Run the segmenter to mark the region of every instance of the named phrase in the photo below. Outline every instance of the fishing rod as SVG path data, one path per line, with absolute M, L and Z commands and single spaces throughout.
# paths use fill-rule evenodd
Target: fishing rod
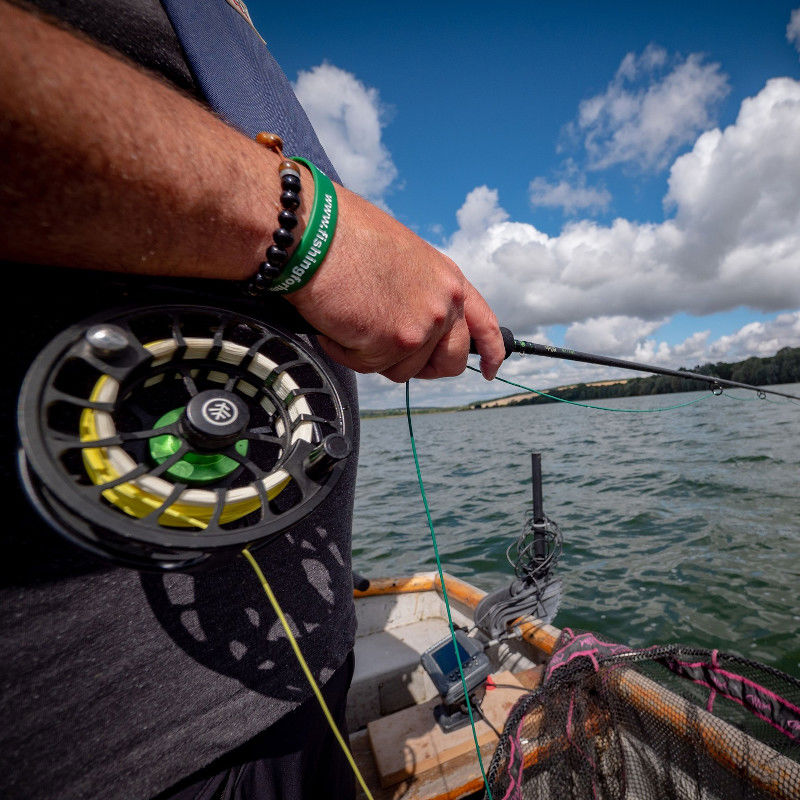
M 756 391 L 762 399 L 767 393 L 794 400 L 800 400 L 798 396 L 745 383 L 723 379 L 686 370 L 675 370 L 632 361 L 578 351 L 516 339 L 511 331 L 505 327 L 501 327 L 506 359 L 513 353 L 542 356 L 613 367 L 674 377 L 692 379 L 711 384 L 713 390 L 721 390 L 723 386 Z M 478 353 L 475 343 L 471 341 L 470 352 L 474 354 Z

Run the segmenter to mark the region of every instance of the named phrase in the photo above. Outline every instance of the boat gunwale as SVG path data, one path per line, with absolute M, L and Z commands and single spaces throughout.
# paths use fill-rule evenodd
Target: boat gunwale
M 354 599 L 409 593 L 434 592 L 444 597 L 438 572 L 426 572 L 396 577 L 380 577 L 369 580 L 370 585 L 365 591 L 354 589 Z M 518 620 L 522 639 L 539 651 L 543 656 L 548 657 L 553 653 L 561 631 L 548 623 L 530 619 Z M 448 598 L 473 611 L 486 593 L 468 582 L 444 572 L 444 581 Z
M 682 705 L 678 702 L 671 709 L 657 710 L 665 704 L 660 692 L 672 693 L 660 685 L 628 668 L 620 670 L 613 687 L 620 697 L 630 702 L 642 713 L 652 714 L 665 721 L 681 737 L 699 736 L 705 745 L 707 755 L 734 776 L 741 768 L 719 742 L 720 733 L 732 731 L 746 739 L 751 746 L 741 745 L 741 751 L 736 754 L 745 758 L 753 783 L 758 789 L 779 800 L 790 800 L 781 783 L 794 763 L 768 746 L 720 719 L 705 712 L 691 722 L 682 716 L 676 717 L 673 712 Z M 370 579 L 370 586 L 365 590 L 354 590 L 354 599 L 433 591 L 444 597 L 438 572 L 418 573 L 412 575 Z M 538 620 L 517 620 L 523 639 L 545 656 L 553 655 L 561 630 Z M 443 576 L 448 598 L 473 610 L 486 593 L 465 581 L 447 573 Z M 460 793 L 472 790 L 472 782 L 477 790 L 484 784 L 482 779 L 470 782 L 470 787 L 460 786 L 455 793 L 436 796 L 435 800 L 462 796 Z

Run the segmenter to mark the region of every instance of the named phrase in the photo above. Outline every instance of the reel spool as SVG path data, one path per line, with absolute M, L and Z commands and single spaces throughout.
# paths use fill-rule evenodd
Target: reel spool
M 320 357 L 301 342 L 279 330 L 243 314 L 212 307 L 167 305 L 108 312 L 74 325 L 55 338 L 37 357 L 25 378 L 19 400 L 20 470 L 25 487 L 35 507 L 54 528 L 77 544 L 116 563 L 144 570 L 190 570 L 219 563 L 249 546 L 264 545 L 310 514 L 338 482 L 351 450 L 352 418 L 340 387 Z

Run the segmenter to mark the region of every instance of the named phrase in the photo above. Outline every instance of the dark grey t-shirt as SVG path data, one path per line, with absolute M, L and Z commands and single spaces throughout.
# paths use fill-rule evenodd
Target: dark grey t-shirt
M 143 574 L 105 564 L 54 534 L 27 504 L 16 475 L 15 401 L 24 372 L 37 352 L 66 326 L 99 310 L 130 302 L 170 301 L 171 284 L 162 280 L 158 289 L 103 274 L 39 267 L 2 265 L 16 272 L 15 294 L 4 329 L 13 364 L 0 388 L 3 411 L 2 479 L 6 488 L 5 522 L 0 528 L 2 587 L 0 591 L 0 795 L 5 798 L 149 798 L 258 733 L 310 695 L 310 691 L 255 575 L 241 557 L 228 568 L 195 576 Z M 356 635 L 349 550 L 356 462 L 354 458 L 335 492 L 305 521 L 256 555 L 293 626 L 312 670 L 323 682 L 343 663 Z M 104 3 L 43 0 L 39 5 L 194 94 L 198 91 L 166 15 L 154 0 L 108 0 Z M 208 282 L 174 282 L 183 303 L 187 286 L 211 293 L 218 305 L 237 305 L 235 288 Z M 330 366 L 347 390 L 357 418 L 354 375 L 334 364 Z M 265 306 L 262 317 L 270 322 L 274 310 Z

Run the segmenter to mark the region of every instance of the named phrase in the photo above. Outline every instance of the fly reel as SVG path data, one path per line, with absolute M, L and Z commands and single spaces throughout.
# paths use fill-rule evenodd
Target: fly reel
M 27 375 L 19 398 L 20 468 L 24 485 L 37 510 L 63 535 L 90 551 L 123 565 L 146 570 L 188 570 L 215 564 L 248 546 L 265 544 L 310 514 L 329 493 L 341 475 L 351 450 L 352 416 L 340 387 L 320 357 L 300 341 L 249 316 L 213 307 L 167 305 L 110 312 L 74 325 L 55 338 L 37 357 Z

